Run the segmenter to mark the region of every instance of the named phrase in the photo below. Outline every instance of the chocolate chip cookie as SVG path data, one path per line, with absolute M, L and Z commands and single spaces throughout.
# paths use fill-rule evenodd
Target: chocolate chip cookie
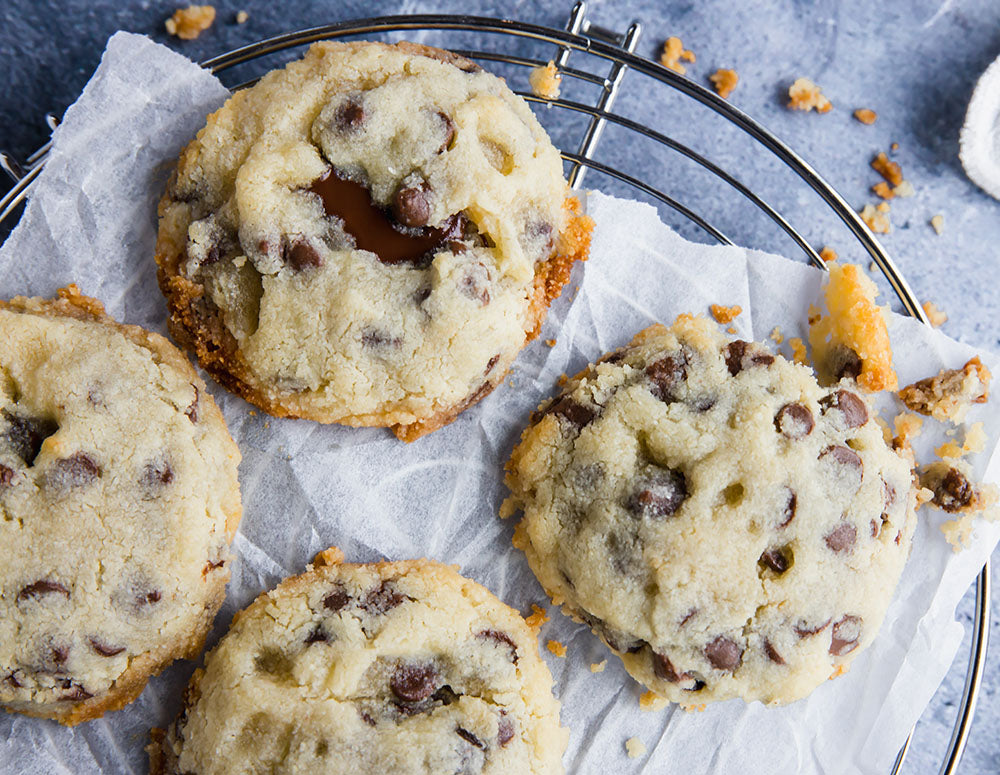
M 228 544 L 242 515 L 236 469 L 240 456 L 215 403 L 185 357 L 161 336 L 112 321 L 97 302 L 70 286 L 55 301 L 20 297 L 0 304 L 0 708 L 75 724 L 126 705 L 140 693 L 149 678 L 176 658 L 195 656 L 225 595 L 229 558 Z
M 502 514 L 524 510 L 514 538 L 548 593 L 604 640 L 638 681 L 672 701 L 695 705 L 732 697 L 782 704 L 802 697 L 854 659 L 875 637 L 908 554 L 914 523 L 915 492 L 910 462 L 889 449 L 869 403 L 849 379 L 822 389 L 808 368 L 794 364 L 753 342 L 727 341 L 709 321 L 682 315 L 671 328 L 655 325 L 574 378 L 559 397 L 543 404 L 509 461 L 507 481 L 512 493 Z
M 167 730 L 154 730 L 150 751 L 152 775 L 270 772 L 295 773 L 340 772 L 412 774 L 417 773 L 559 773 L 569 733 L 559 726 L 559 703 L 551 696 L 552 678 L 539 656 L 536 637 L 520 616 L 479 585 L 459 575 L 453 568 L 425 560 L 357 565 L 343 564 L 339 550 L 321 552 L 306 573 L 286 580 L 238 614 L 230 630 L 191 679 L 180 714 Z
M 568 194 L 559 155 L 526 104 L 494 76 L 455 54 L 412 44 L 318 43 L 302 58 L 233 96 L 184 151 L 161 205 L 156 256 L 161 287 L 168 300 L 171 331 L 220 382 L 272 414 L 360 426 L 391 426 L 399 438 L 410 441 L 447 423 L 496 387 L 524 344 L 537 334 L 549 304 L 567 281 L 573 261 L 586 257 L 592 223 Z

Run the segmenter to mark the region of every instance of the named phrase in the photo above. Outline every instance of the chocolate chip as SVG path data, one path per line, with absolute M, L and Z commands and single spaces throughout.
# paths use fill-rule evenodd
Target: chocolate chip
M 336 110 L 334 116 L 335 125 L 338 130 L 343 133 L 350 134 L 359 130 L 367 119 L 367 114 L 359 97 L 355 96 L 347 98 Z
M 774 356 L 762 349 L 758 344 L 741 340 L 736 340 L 726 345 L 724 349 L 724 356 L 730 375 L 735 376 L 745 369 L 758 366 L 768 366 L 774 362 Z
M 405 601 L 409 599 L 399 591 L 392 580 L 387 580 L 368 591 L 360 604 L 364 610 L 373 615 L 383 615 Z
M 17 594 L 16 601 L 18 603 L 28 599 L 37 598 L 52 594 L 61 594 L 68 600 L 70 596 L 70 591 L 60 583 L 46 579 L 41 579 L 22 588 Z
M 327 642 L 330 638 L 323 629 L 321 625 L 317 624 L 311 632 L 305 638 L 304 643 L 307 645 L 318 642 Z
M 880 530 L 880 526 L 876 520 L 871 520 L 870 525 L 870 533 L 872 538 L 877 538 L 879 534 Z
M 371 715 L 366 712 L 359 710 L 359 714 L 363 721 L 367 724 L 372 727 L 376 727 L 376 722 Z
M 408 227 L 422 227 L 428 224 L 431 212 L 429 188 L 425 181 L 417 184 L 404 187 L 397 190 L 393 197 L 392 204 L 392 212 L 397 221 Z
M 779 410 L 774 419 L 774 424 L 777 430 L 789 439 L 795 440 L 804 438 L 810 434 L 815 426 L 815 422 L 811 410 L 801 403 L 795 402 L 786 404 Z
M 100 655 L 106 657 L 112 657 L 125 651 L 125 646 L 119 646 L 109 645 L 95 638 L 91 637 L 89 641 L 94 651 Z
M 847 427 L 852 428 L 860 427 L 866 423 L 869 417 L 867 408 L 862 399 L 853 392 L 841 389 L 824 397 L 819 403 L 823 408 L 823 415 L 833 408 L 840 411 Z
M 136 595 L 135 600 L 137 606 L 142 607 L 152 605 L 160 601 L 161 597 L 161 593 L 156 589 L 149 591 L 140 593 Z
M 687 369 L 688 359 L 685 353 L 678 354 L 664 357 L 647 366 L 645 372 L 651 381 L 650 390 L 659 400 L 669 403 L 677 400 L 673 389 L 687 378 Z
M 855 546 L 857 535 L 857 530 L 855 526 L 848 522 L 843 522 L 824 537 L 825 544 L 833 551 L 837 553 L 849 552 Z
M 362 344 L 366 347 L 374 349 L 386 347 L 398 348 L 401 344 L 401 339 L 393 336 L 382 330 L 370 326 L 363 328 L 361 338 Z
M 27 465 L 33 465 L 35 459 L 38 455 L 45 439 L 55 434 L 58 429 L 57 423 L 43 418 L 26 417 L 17 415 L 3 408 L 0 414 L 7 422 L 9 426 L 5 434 L 15 454 Z
M 828 357 L 828 367 L 837 380 L 845 378 L 856 379 L 862 371 L 862 361 L 856 352 L 845 345 L 839 344 L 830 350 Z
M 93 697 L 93 695 L 85 690 L 81 685 L 72 682 L 71 681 L 67 687 L 71 690 L 59 697 L 59 701 L 82 701 Z
M 88 485 L 101 476 L 101 469 L 90 456 L 82 452 L 78 452 L 71 456 L 54 461 L 51 466 L 45 473 L 44 482 L 47 487 L 64 490 Z
M 509 649 L 512 662 L 516 665 L 519 657 L 516 644 L 508 634 L 492 629 L 486 629 L 475 634 L 476 638 L 494 641 L 498 646 L 505 646 Z
M 787 498 L 785 506 L 782 512 L 782 522 L 778 524 L 778 528 L 786 527 L 792 520 L 795 517 L 797 501 L 797 497 L 794 491 L 787 487 Z
M 732 640 L 724 636 L 719 636 L 704 647 L 704 653 L 707 659 L 714 668 L 725 671 L 732 672 L 741 665 L 743 650 L 739 645 Z
M 437 152 L 439 154 L 444 152 L 450 147 L 456 132 L 455 122 L 446 114 L 438 110 L 436 114 L 443 126 L 445 137 Z
M 22 688 L 22 684 L 18 681 L 14 672 L 11 672 L 6 676 L 4 680 L 10 685 L 15 688 Z
M 0 464 L 0 488 L 9 487 L 14 479 L 15 472 L 6 466 Z
M 478 301 L 481 306 L 489 305 L 490 299 L 489 287 L 490 281 L 490 275 L 485 265 L 477 261 L 466 268 L 458 283 L 458 289 L 463 295 L 472 300 Z
M 202 570 L 202 575 L 205 576 L 214 570 L 224 566 L 226 563 L 226 559 L 213 560 L 209 559 L 206 563 Z
M 944 476 L 937 482 L 933 488 L 932 502 L 943 510 L 952 513 L 958 512 L 972 503 L 976 496 L 975 488 L 963 474 L 955 468 L 950 468 Z
M 637 517 L 652 519 L 660 519 L 671 516 L 677 511 L 686 499 L 688 495 L 685 476 L 681 471 L 670 469 L 660 469 L 652 476 L 640 481 L 640 489 L 631 496 L 626 505 L 627 509 Z
M 862 621 L 860 617 L 854 616 L 845 616 L 834 624 L 832 629 L 831 644 L 829 648 L 829 653 L 835 656 L 842 656 L 856 649 L 859 644 L 862 628 Z
M 174 474 L 170 465 L 163 457 L 161 457 L 146 464 L 140 479 L 140 483 L 146 493 L 151 495 L 158 494 L 160 491 L 174 480 Z
M 895 487 L 883 478 L 882 477 L 884 509 L 888 510 L 895 504 L 897 495 Z
M 437 687 L 439 677 L 434 667 L 428 664 L 402 663 L 396 667 L 390 680 L 390 688 L 394 695 L 400 700 L 407 703 L 416 703 L 431 697 Z
M 792 564 L 792 555 L 790 547 L 786 547 L 766 549 L 759 558 L 759 564 L 768 568 L 778 574 L 784 574 Z
M 863 474 L 863 462 L 856 452 L 848 447 L 840 445 L 833 445 L 825 448 L 818 458 L 822 461 L 831 461 L 845 472 L 844 476 L 850 478 L 850 482 L 855 490 L 861 485 Z
M 38 671 L 49 674 L 60 674 L 64 672 L 64 665 L 68 659 L 70 648 L 69 644 L 51 642 L 45 645 L 39 655 L 39 663 L 35 666 Z
M 194 399 L 185 411 L 185 415 L 188 417 L 192 424 L 196 424 L 198 421 L 198 411 L 199 391 L 198 387 L 192 384 L 195 395 Z
M 670 660 L 667 656 L 654 651 L 652 654 L 652 662 L 655 676 L 660 679 L 673 683 L 679 682 L 684 675 L 678 673 Z
M 351 596 L 343 585 L 338 583 L 332 591 L 323 598 L 323 606 L 327 609 L 333 612 L 337 612 L 344 608 L 351 600 Z
M 515 734 L 514 722 L 508 718 L 505 711 L 501 711 L 500 717 L 498 721 L 498 727 L 497 742 L 501 747 L 505 747 L 513 738 Z
M 763 641 L 763 649 L 767 657 L 773 662 L 780 665 L 786 665 L 785 661 L 780 654 L 774 647 L 766 637 Z
M 290 266 L 296 271 L 302 271 L 309 267 L 316 268 L 323 266 L 323 260 L 320 254 L 312 243 L 304 237 L 287 237 L 283 237 L 283 246 L 282 257 L 285 263 Z
M 500 360 L 501 354 L 497 353 L 496 355 L 492 356 L 488 362 L 484 371 L 484 375 L 488 375 L 493 369 Z
M 462 738 L 474 746 L 481 749 L 485 750 L 486 746 L 476 735 L 461 727 L 456 727 L 456 733 Z
M 679 626 L 684 627 L 691 618 L 695 616 L 698 611 L 697 607 L 691 608 L 679 622 Z
M 831 623 L 829 619 L 820 624 L 811 626 L 801 621 L 792 628 L 800 638 L 810 637 L 815 635 L 822 631 Z
M 596 416 L 596 411 L 575 401 L 570 396 L 564 396 L 550 406 L 550 408 L 544 413 L 553 415 L 564 419 L 571 425 L 579 429 L 590 423 Z

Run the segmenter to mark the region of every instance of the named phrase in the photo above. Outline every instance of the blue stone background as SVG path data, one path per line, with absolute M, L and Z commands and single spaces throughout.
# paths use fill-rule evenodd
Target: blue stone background
M 995 0 L 813 0 L 735 0 L 590 2 L 591 22 L 621 31 L 634 19 L 644 26 L 637 53 L 655 58 L 665 37 L 676 34 L 697 56 L 687 75 L 701 85 L 718 66 L 737 69 L 741 80 L 730 100 L 794 148 L 856 208 L 877 200 L 868 189 L 880 179 L 867 165 L 875 153 L 899 142 L 895 158 L 918 195 L 892 202 L 892 232 L 881 239 L 920 300 L 931 299 L 950 315 L 944 331 L 975 346 L 1000 350 L 1000 254 L 1000 204 L 975 187 L 964 175 L 957 156 L 959 128 L 976 78 L 1000 52 L 1000 3 Z M 169 38 L 162 24 L 178 4 L 156 0 L 4 0 L 0 5 L 0 146 L 22 159 L 47 139 L 44 112 L 60 113 L 75 99 L 96 66 L 108 36 L 120 29 L 147 34 L 198 61 L 258 39 L 299 28 L 381 14 L 458 13 L 508 18 L 562 28 L 572 4 L 467 0 L 463 2 L 309 2 L 305 0 L 217 2 L 217 23 L 194 42 Z M 649 78 L 627 75 L 617 110 L 697 149 L 761 194 L 817 247 L 828 244 L 846 258 L 867 264 L 867 255 L 827 206 L 769 153 L 702 106 Z M 605 134 L 597 158 L 658 186 L 712 222 L 736 242 L 796 256 L 799 249 L 739 195 L 676 155 L 612 127 Z M 994 602 L 991 612 L 992 641 L 975 723 L 959 773 L 1000 773 L 1000 627 Z M 946 747 L 964 682 L 968 635 L 948 676 L 919 723 L 903 773 L 936 773 Z M 549 59 L 556 53 L 550 46 L 492 36 L 456 33 L 408 37 L 455 48 L 472 47 Z M 825 116 L 788 111 L 784 106 L 787 85 L 801 75 L 815 80 L 836 107 Z M 555 109 L 538 111 L 559 147 L 575 151 L 586 122 Z M 687 237 L 712 241 L 683 218 L 661 207 L 662 216 Z M 584 102 L 596 99 L 596 87 L 565 83 L 562 96 Z M 591 171 L 585 184 L 621 194 L 630 189 Z M 494 66 L 515 89 L 527 88 L 524 69 Z M 874 109 L 880 117 L 874 126 L 863 126 L 850 116 L 859 106 Z M 604 74 L 604 63 L 574 53 L 569 65 Z M 223 77 L 231 86 L 260 73 L 260 67 L 245 66 Z M 973 597 L 970 589 L 959 609 L 960 618 L 971 627 Z M 931 215 L 944 215 L 944 234 L 938 237 L 928 224 Z M 234 22 L 239 9 L 250 14 L 245 25 Z M 291 53 L 269 60 L 272 65 L 291 57 Z

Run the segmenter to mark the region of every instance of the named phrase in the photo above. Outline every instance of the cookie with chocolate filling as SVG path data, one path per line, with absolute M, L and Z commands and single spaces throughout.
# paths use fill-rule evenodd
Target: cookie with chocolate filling
M 391 426 L 398 437 L 409 441 L 452 421 L 459 412 L 483 398 L 499 383 L 521 348 L 538 333 L 549 304 L 568 279 L 573 261 L 587 257 L 591 222 L 568 195 L 560 157 L 528 107 L 497 78 L 455 54 L 412 44 L 318 43 L 300 60 L 267 75 L 256 85 L 233 95 L 184 151 L 162 202 L 156 255 L 160 284 L 169 304 L 171 331 L 221 383 L 271 414 L 359 426 Z
M 559 705 L 552 695 L 552 677 L 539 656 L 536 637 L 519 615 L 478 584 L 459 575 L 452 567 L 425 560 L 356 565 L 343 563 L 338 549 L 323 551 L 305 573 L 286 580 L 238 614 L 230 630 L 207 657 L 204 669 L 196 672 L 186 692 L 182 710 L 167 730 L 154 730 L 150 753 L 152 775 L 276 772 L 289 773 L 345 772 L 417 775 L 448 773 L 521 775 L 564 772 L 560 761 L 569 735 L 559 724 Z
M 729 341 L 707 320 L 682 315 L 670 329 L 657 325 L 640 332 L 629 345 L 602 358 L 571 381 L 560 396 L 543 404 L 509 461 L 507 481 L 512 492 L 502 514 L 524 511 L 514 537 L 543 586 L 567 613 L 583 621 L 617 653 L 632 676 L 659 695 L 686 705 L 738 697 L 770 703 L 794 702 L 843 669 L 872 641 L 881 623 L 909 551 L 914 522 L 915 493 L 909 461 L 889 449 L 868 400 L 849 378 L 823 389 L 807 367 L 793 364 L 755 342 Z
M 136 698 L 150 677 L 175 659 L 197 655 L 223 598 L 229 574 L 229 543 L 242 515 L 236 470 L 240 455 L 210 394 L 183 354 L 162 337 L 135 326 L 120 325 L 104 314 L 101 304 L 69 286 L 53 301 L 20 297 L 0 304 L 0 708 L 71 724 L 95 718 Z

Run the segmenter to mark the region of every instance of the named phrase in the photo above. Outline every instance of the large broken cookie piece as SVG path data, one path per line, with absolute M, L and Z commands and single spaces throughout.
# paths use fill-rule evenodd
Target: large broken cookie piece
M 0 708 L 74 724 L 123 706 L 140 693 L 148 678 L 177 658 L 196 656 L 224 596 L 229 573 L 229 543 L 241 516 L 236 467 L 241 457 L 214 402 L 186 358 L 162 337 L 134 326 L 119 325 L 105 315 L 99 302 L 84 297 L 71 285 L 56 301 L 22 298 L 0 303 Z
M 288 579 L 238 614 L 230 630 L 192 679 L 180 714 L 166 732 L 156 731 L 150 750 L 152 775 L 270 772 L 295 773 L 337 772 L 424 775 L 447 773 L 522 775 L 564 772 L 560 761 L 569 736 L 559 725 L 559 705 L 552 696 L 552 678 L 539 656 L 536 637 L 521 617 L 486 590 L 449 567 L 426 560 L 365 565 L 342 564 L 337 550 L 326 550 L 305 574 Z
M 915 493 L 909 459 L 888 449 L 869 402 L 851 379 L 821 388 L 809 368 L 791 363 L 755 342 L 728 341 L 706 320 L 682 316 L 671 328 L 651 327 L 574 378 L 560 396 L 542 405 L 508 463 L 510 496 L 502 513 L 524 512 L 514 537 L 546 591 L 571 615 L 588 624 L 621 659 L 632 676 L 663 697 L 689 706 L 733 697 L 782 704 L 802 697 L 846 666 L 875 638 L 907 557 L 914 524 Z
M 897 395 L 910 410 L 935 418 L 940 421 L 961 422 L 973 403 L 985 403 L 988 399 L 991 373 L 978 357 L 974 357 L 959 369 L 946 369 L 933 376 L 918 381 L 901 389 Z

